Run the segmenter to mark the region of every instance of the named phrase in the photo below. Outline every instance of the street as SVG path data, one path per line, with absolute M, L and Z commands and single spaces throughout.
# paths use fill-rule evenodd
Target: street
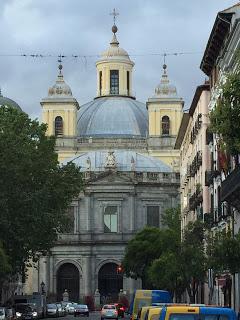
M 72 320 L 77 319 L 84 320 L 82 319 L 87 320 L 87 319 L 90 320 L 100 320 L 100 311 L 96 311 L 98 312 L 90 312 L 89 317 L 90 318 L 82 316 L 76 317 L 73 316 L 75 315 L 68 315 L 64 317 L 60 317 L 56 319 L 62 320 Z M 52 320 L 53 318 L 53 317 L 49 318 L 45 318 L 48 320 Z M 128 318 L 127 317 L 126 315 L 124 319 Z M 119 319 L 121 319 L 120 317 Z M 57 318 L 54 318 L 55 319 Z

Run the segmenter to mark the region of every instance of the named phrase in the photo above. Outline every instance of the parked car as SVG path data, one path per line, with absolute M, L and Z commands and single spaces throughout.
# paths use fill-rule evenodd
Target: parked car
M 73 303 L 69 302 L 62 301 L 61 303 L 67 315 L 68 313 L 69 315 L 69 308 L 73 305 L 71 304 Z
M 31 320 L 38 319 L 39 316 L 35 305 L 34 304 L 26 303 L 20 303 L 15 305 L 16 317 L 17 319 L 26 320 Z
M 74 316 L 77 317 L 75 316 L 83 315 L 89 317 L 89 310 L 87 305 L 84 305 L 80 304 L 75 306 Z
M 57 305 L 55 304 L 47 304 L 47 306 L 46 313 L 48 317 L 55 316 L 53 317 L 57 317 L 59 316 L 58 309 Z
M 116 309 L 117 307 L 118 315 L 119 317 L 124 318 L 125 309 L 126 309 L 124 305 L 120 303 L 115 303 Z
M 113 303 L 112 305 L 108 304 L 109 305 L 105 305 L 102 307 L 101 314 L 101 320 L 109 318 L 114 319 L 118 319 L 118 313 L 117 308 Z
M 65 310 L 63 306 L 60 302 L 56 302 L 57 308 L 58 308 L 58 312 L 59 316 L 65 316 L 66 314 Z
M 74 314 L 75 308 L 75 306 L 78 304 L 73 302 L 72 302 L 70 306 L 68 308 L 69 311 L 67 312 L 70 314 Z
M 0 320 L 5 320 L 6 318 L 6 313 L 5 308 L 1 307 L 0 308 Z
M 6 309 L 5 307 L 6 319 L 9 320 L 14 320 L 16 319 L 16 315 L 15 310 L 14 308 L 7 307 Z

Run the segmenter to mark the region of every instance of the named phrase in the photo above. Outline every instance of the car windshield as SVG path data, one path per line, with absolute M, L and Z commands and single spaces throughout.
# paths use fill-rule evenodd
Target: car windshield
M 87 305 L 79 305 L 76 307 L 83 309 L 87 309 L 88 308 Z
M 117 308 L 113 305 L 106 305 L 102 308 L 105 309 L 115 309 Z
M 33 308 L 29 305 L 16 305 L 16 311 L 21 312 L 29 312 L 33 311 Z
M 51 309 L 56 309 L 56 305 L 52 304 L 50 304 L 46 306 L 48 307 L 46 308 Z

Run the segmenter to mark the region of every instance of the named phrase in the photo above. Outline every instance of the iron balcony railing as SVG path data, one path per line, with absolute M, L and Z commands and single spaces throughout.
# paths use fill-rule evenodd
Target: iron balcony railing
M 240 195 L 239 197 L 240 191 L 240 166 L 237 166 L 226 178 L 222 183 L 221 190 L 221 200 L 226 202 L 237 209 L 239 212 L 240 210 Z

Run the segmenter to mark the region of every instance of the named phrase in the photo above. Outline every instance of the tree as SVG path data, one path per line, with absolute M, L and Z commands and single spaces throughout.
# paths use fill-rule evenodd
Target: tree
M 0 109 L 0 239 L 2 243 L 4 251 L 9 258 L 9 263 L 12 268 L 12 272 L 20 272 L 24 271 L 26 263 L 37 260 L 41 253 L 46 253 L 54 244 L 57 239 L 58 233 L 64 231 L 68 223 L 67 209 L 74 197 L 78 196 L 83 184 L 81 174 L 79 168 L 72 163 L 68 163 L 64 165 L 60 165 L 57 159 L 57 155 L 55 151 L 55 137 L 46 137 L 46 125 L 40 124 L 36 120 L 32 120 L 24 113 L 10 107 L 2 106 Z
M 162 250 L 161 246 L 162 242 L 162 235 L 161 231 L 157 228 L 151 227 L 146 227 L 135 235 L 135 236 L 128 244 L 125 251 L 125 255 L 122 264 L 125 274 L 135 279 L 140 278 L 143 282 L 143 287 L 148 284 L 147 277 L 147 270 L 151 264 L 154 259 L 158 258 L 161 250 Z
M 219 232 L 210 239 L 208 249 L 209 265 L 214 271 L 216 275 L 228 272 L 232 274 L 238 273 L 240 270 L 240 233 L 234 235 L 230 232 Z
M 221 142 L 221 148 L 226 150 L 226 151 L 237 159 L 236 155 L 237 156 L 240 152 L 240 89 L 240 58 L 239 54 L 236 56 L 237 60 L 236 69 L 233 73 L 229 73 L 226 77 L 226 81 L 220 86 L 220 91 L 221 93 L 215 108 L 211 111 L 210 115 L 211 129 L 212 131 L 220 136 Z
M 162 253 L 158 259 L 154 260 L 148 272 L 149 277 L 154 285 L 156 287 L 170 291 L 173 294 L 171 295 L 176 297 L 176 301 L 179 302 L 181 301 L 181 296 L 186 289 L 186 285 L 182 268 L 184 266 L 184 262 L 182 257 L 179 251 L 167 251 Z
M 123 265 L 126 275 L 135 278 L 141 278 L 143 282 L 143 287 L 151 286 L 158 287 L 163 284 L 157 281 L 151 266 L 154 261 L 160 258 L 167 251 L 179 253 L 181 237 L 180 218 L 180 208 L 173 208 L 166 210 L 162 217 L 162 223 L 165 228 L 161 229 L 149 227 L 146 227 L 138 233 L 136 235 L 128 244 L 125 252 L 125 256 L 123 260 Z
M 0 286 L 1 284 L 1 280 L 6 274 L 10 273 L 11 270 L 11 266 L 9 265 L 8 258 L 3 249 L 1 242 L 0 243 Z
M 188 223 L 184 231 L 184 235 L 182 241 L 181 254 L 184 265 L 183 268 L 186 287 L 191 302 L 194 303 L 196 302 L 196 294 L 198 290 L 199 284 L 204 281 L 207 267 L 206 266 L 206 258 L 204 246 L 204 227 L 202 222 L 198 220 Z
M 180 207 L 179 207 L 166 210 L 162 217 L 162 222 L 164 227 L 165 227 L 162 231 L 162 250 L 158 258 L 153 261 L 148 271 L 149 278 L 155 287 L 167 290 L 171 292 L 174 297 L 174 294 L 178 302 L 180 301 L 180 297 L 185 289 L 183 282 L 182 262 L 181 251 L 181 230 L 180 211 Z

